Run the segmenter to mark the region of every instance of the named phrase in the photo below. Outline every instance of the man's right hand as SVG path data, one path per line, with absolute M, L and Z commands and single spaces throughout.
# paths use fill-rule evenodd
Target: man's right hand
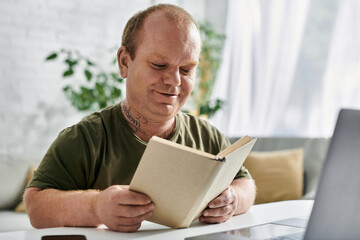
M 95 201 L 95 210 L 100 222 L 104 224 L 111 230 L 123 232 L 133 232 L 139 229 L 142 221 L 150 217 L 154 208 L 154 205 L 149 197 L 143 194 L 134 192 L 129 190 L 129 186 L 125 185 L 113 185 L 102 191 L 98 195 Z

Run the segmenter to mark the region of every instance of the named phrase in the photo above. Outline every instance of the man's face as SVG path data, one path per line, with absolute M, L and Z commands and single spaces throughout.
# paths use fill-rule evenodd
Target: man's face
M 144 24 L 137 37 L 137 47 L 135 57 L 132 61 L 128 53 L 126 73 L 122 72 L 123 77 L 127 77 L 126 100 L 128 107 L 134 108 L 149 120 L 156 121 L 162 121 L 170 119 L 178 113 L 190 95 L 194 85 L 195 77 L 195 72 L 198 62 L 201 47 L 199 33 L 195 25 L 191 24 L 179 28 L 168 20 L 161 12 L 155 12 L 146 18 Z

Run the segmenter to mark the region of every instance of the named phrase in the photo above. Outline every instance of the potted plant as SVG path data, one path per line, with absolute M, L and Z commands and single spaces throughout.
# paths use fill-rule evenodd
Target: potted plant
M 81 80 L 79 85 L 75 80 L 71 84 L 67 84 L 63 89 L 64 93 L 74 107 L 80 111 L 93 110 L 98 110 L 115 103 L 122 97 L 122 90 L 123 80 L 120 75 L 116 66 L 116 57 L 112 62 L 111 66 L 112 70 L 106 71 L 101 68 L 93 61 L 82 55 L 77 51 L 63 49 L 57 52 L 52 52 L 46 59 L 46 61 L 53 61 L 57 59 L 62 59 L 65 66 L 62 76 L 64 79 L 73 77 L 73 80 L 76 79 L 76 72 L 80 72 L 80 76 Z
M 198 76 L 197 83 L 192 94 L 192 99 L 194 103 L 195 107 L 195 114 L 206 118 L 210 118 L 214 114 L 222 107 L 224 103 L 222 100 L 218 99 L 211 101 L 211 95 L 216 78 L 216 74 L 220 64 L 222 51 L 225 38 L 225 35 L 217 33 L 209 22 L 201 22 L 199 25 L 201 35 L 202 43 L 202 48 L 200 57 L 200 61 L 198 69 Z

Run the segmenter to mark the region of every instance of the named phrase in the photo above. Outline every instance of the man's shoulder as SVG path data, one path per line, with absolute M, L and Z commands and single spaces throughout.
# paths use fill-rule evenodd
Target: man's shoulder
M 181 139 L 176 139 L 179 143 L 211 153 L 216 154 L 223 149 L 228 146 L 228 142 L 226 138 L 217 128 L 210 124 L 207 120 L 200 117 L 195 116 L 188 113 L 180 112 L 178 113 L 179 127 L 179 138 Z
M 189 131 L 189 133 L 197 135 L 207 139 L 215 139 L 222 138 L 224 137 L 222 133 L 206 119 L 187 113 L 183 112 L 179 112 L 178 117 L 180 121 L 180 131 Z
M 112 105 L 105 108 L 100 111 L 91 113 L 83 118 L 81 120 L 79 123 L 80 125 L 85 126 L 103 127 L 103 125 L 108 123 L 112 121 L 117 114 L 118 116 L 119 106 L 117 105 Z
M 73 125 L 66 128 L 60 132 L 59 137 L 65 136 L 69 137 L 70 136 L 78 136 L 83 135 L 99 137 L 100 135 L 105 134 L 106 130 L 109 126 L 115 122 L 113 119 L 115 114 L 117 110 L 116 105 L 112 106 L 109 106 L 98 112 L 94 112 L 84 117 L 77 123 Z
M 217 128 L 210 124 L 208 120 L 202 117 L 196 116 L 189 113 L 183 112 L 179 112 L 178 115 L 178 117 L 181 123 L 182 123 L 185 125 L 192 127 L 199 127 L 204 128 L 210 130 L 214 130 L 218 131 Z

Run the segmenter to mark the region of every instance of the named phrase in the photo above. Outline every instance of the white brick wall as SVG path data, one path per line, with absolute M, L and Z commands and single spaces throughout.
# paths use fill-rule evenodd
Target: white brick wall
M 57 135 L 62 129 L 79 121 L 86 114 L 77 112 L 65 98 L 61 89 L 66 83 L 60 76 L 63 69 L 62 64 L 43 61 L 46 57 L 52 51 L 62 48 L 78 49 L 82 53 L 107 66 L 111 60 L 107 50 L 119 45 L 123 28 L 128 18 L 138 11 L 152 4 L 164 1 L 142 0 L 129 1 L 119 0 L 0 0 L 0 154 L 25 154 L 42 156 Z M 206 7 L 205 0 L 198 1 L 188 0 L 168 1 L 169 2 L 181 5 L 198 19 L 206 17 Z M 221 17 L 224 13 L 219 13 Z

